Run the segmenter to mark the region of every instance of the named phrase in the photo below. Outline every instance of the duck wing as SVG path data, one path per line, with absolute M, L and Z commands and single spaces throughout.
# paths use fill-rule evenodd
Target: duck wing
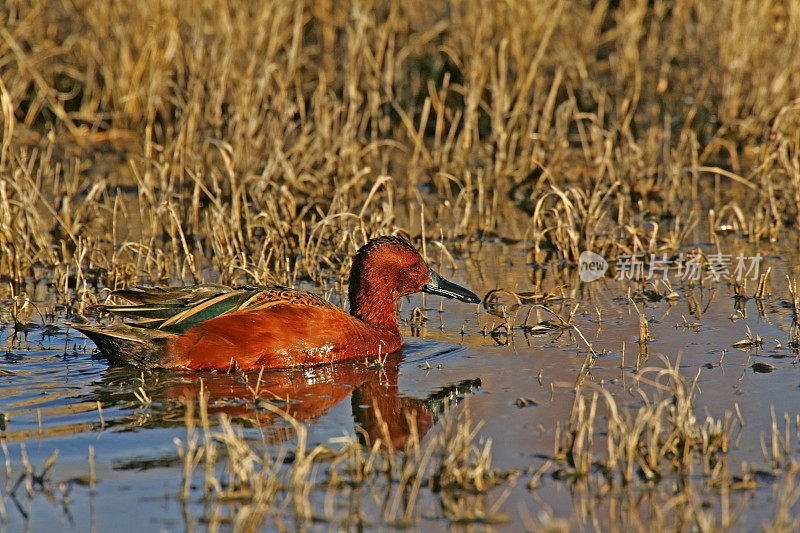
M 203 284 L 193 286 L 173 288 L 157 287 L 133 287 L 129 289 L 114 291 L 112 295 L 130 303 L 122 304 L 102 305 L 101 309 L 116 315 L 134 320 L 135 326 L 180 334 L 185 333 L 202 322 L 236 312 L 263 309 L 282 304 L 291 304 L 315 307 L 338 308 L 329 302 L 313 294 L 280 285 L 231 287 L 213 284 Z

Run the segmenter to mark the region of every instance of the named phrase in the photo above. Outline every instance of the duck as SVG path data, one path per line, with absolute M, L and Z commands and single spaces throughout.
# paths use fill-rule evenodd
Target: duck
M 209 283 L 183 287 L 134 287 L 113 291 L 116 303 L 99 306 L 101 310 L 132 321 L 100 325 L 70 324 L 93 342 L 109 363 L 151 368 L 227 371 L 308 367 L 357 358 L 385 355 L 399 351 L 404 342 L 398 324 L 397 305 L 400 298 L 421 292 L 470 303 L 480 303 L 480 298 L 473 292 L 444 278 L 427 264 L 413 244 L 399 236 L 389 235 L 371 239 L 357 251 L 353 258 L 348 287 L 349 313 L 314 293 L 279 285 L 231 287 Z

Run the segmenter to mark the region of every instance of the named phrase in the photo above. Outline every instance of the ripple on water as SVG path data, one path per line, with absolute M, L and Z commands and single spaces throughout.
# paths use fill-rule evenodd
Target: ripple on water
M 34 437 L 50 437 L 93 430 L 98 417 L 96 413 L 85 415 L 97 409 L 96 402 L 92 401 L 94 383 L 100 378 L 105 366 L 95 362 L 87 355 L 66 355 L 60 350 L 29 350 L 24 352 L 24 356 L 7 355 L 3 368 L 7 373 L 0 377 L 0 404 L 8 426 L 3 436 L 9 441 L 22 440 Z
M 435 341 L 419 339 L 406 340 L 403 346 L 403 359 L 406 364 L 417 364 L 427 361 L 432 365 L 434 361 L 439 362 L 451 359 L 459 356 L 464 350 L 463 346 L 456 343 L 444 341 Z

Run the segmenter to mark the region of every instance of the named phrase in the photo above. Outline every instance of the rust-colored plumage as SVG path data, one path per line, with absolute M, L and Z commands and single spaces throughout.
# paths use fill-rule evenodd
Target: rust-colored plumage
M 350 315 L 322 298 L 309 293 L 279 286 L 232 288 L 215 285 L 202 285 L 174 289 L 160 288 L 135 288 L 113 293 L 131 304 L 104 306 L 111 313 L 139 320 L 132 325 L 118 324 L 107 326 L 73 326 L 93 340 L 110 361 L 146 367 L 205 369 L 232 369 L 273 368 L 318 365 L 354 357 L 394 352 L 402 346 L 396 312 L 397 300 L 402 296 L 422 291 L 470 302 L 478 302 L 479 298 L 471 292 L 442 278 L 427 266 L 414 247 L 407 241 L 398 237 L 386 236 L 371 240 L 357 252 L 353 260 L 349 287 Z

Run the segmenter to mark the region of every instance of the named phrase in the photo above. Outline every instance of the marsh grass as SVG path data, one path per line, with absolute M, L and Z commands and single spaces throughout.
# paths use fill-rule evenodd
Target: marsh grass
M 136 281 L 215 279 L 222 282 L 318 280 L 321 268 L 345 276 L 350 254 L 369 235 L 399 231 L 455 249 L 489 234 L 530 242 L 535 264 L 556 258 L 574 262 L 584 248 L 613 259 L 624 252 L 672 253 L 704 223 L 713 242 L 718 232 L 734 232 L 753 241 L 775 239 L 799 221 L 800 175 L 797 138 L 800 122 L 800 12 L 794 3 L 729 0 L 713 6 L 695 0 L 585 4 L 554 1 L 496 5 L 482 0 L 432 6 L 420 3 L 230 3 L 206 0 L 192 7 L 167 0 L 141 7 L 95 1 L 47 5 L 34 0 L 12 0 L 0 9 L 0 97 L 4 127 L 0 156 L 0 273 L 14 283 L 43 279 L 94 301 L 97 287 L 117 287 Z
M 652 355 L 649 367 L 638 357 L 635 371 L 622 360 L 623 373 L 631 372 L 621 389 L 590 378 L 593 362 L 604 354 L 594 354 L 586 337 L 581 337 L 589 349 L 574 386 L 561 384 L 575 398 L 567 422 L 554 428 L 552 453 L 528 456 L 511 471 L 493 465 L 492 440 L 482 435 L 482 423 L 472 421 L 467 403 L 449 407 L 423 440 L 413 430 L 405 446 L 394 447 L 387 427 L 374 442 L 350 433 L 316 444 L 308 426 L 269 401 L 258 400 L 259 381 L 250 380 L 254 409 L 274 417 L 268 426 L 250 423 L 248 429 L 226 415 L 212 416 L 204 396 L 170 408 L 172 423 L 178 423 L 182 412 L 187 436 L 175 440 L 177 457 L 171 460 L 181 474 L 167 497 L 180 503 L 188 529 L 204 526 L 254 531 L 265 527 L 404 528 L 431 525 L 522 524 L 529 528 L 591 529 L 599 524 L 619 524 L 623 529 L 711 530 L 736 528 L 755 523 L 745 515 L 753 500 L 774 493 L 769 509 L 759 515 L 765 528 L 790 531 L 798 526 L 794 513 L 798 499 L 796 442 L 800 437 L 800 419 L 772 412 L 772 426 L 760 437 L 764 457 L 738 461 L 740 446 L 751 447 L 757 439 L 736 406 L 718 416 L 703 414 L 697 404 L 702 370 L 688 379 L 679 372 L 681 361 Z M 43 496 L 68 517 L 72 512 L 69 501 L 81 499 L 96 484 L 91 448 L 86 472 L 67 480 L 59 478 L 55 453 L 41 465 L 31 464 L 21 446 L 20 466 L 6 454 L 6 483 L 0 498 L 0 518 L 20 509 L 24 518 L 34 499 Z M 579 334 L 574 306 L 558 311 L 543 304 L 527 304 L 551 317 L 547 335 Z M 155 376 L 143 375 L 131 388 L 129 408 L 147 412 L 156 404 Z M 568 516 L 552 512 L 552 490 L 567 493 L 572 506 Z M 273 426 L 284 424 L 288 437 L 273 440 Z M 509 339 L 525 330 L 518 324 L 507 329 Z M 505 505 L 512 495 L 517 506 Z M 132 419 L 122 426 L 138 427 Z M 104 424 L 100 410 L 97 428 Z
M 415 433 L 402 449 L 393 448 L 390 439 L 361 443 L 351 434 L 312 447 L 305 425 L 268 403 L 262 406 L 281 415 L 296 436 L 291 445 L 278 448 L 236 429 L 224 415 L 212 426 L 201 396 L 198 419 L 191 402 L 186 407 L 187 440 L 175 439 L 184 465 L 183 489 L 175 496 L 212 524 L 231 523 L 235 529 L 254 529 L 269 523 L 303 528 L 315 522 L 338 527 L 409 527 L 433 520 L 459 524 L 492 524 L 507 521 L 500 507 L 520 480 L 537 500 L 537 491 L 563 483 L 573 495 L 573 516 L 568 520 L 554 518 L 544 505 L 536 520 L 527 513 L 521 523 L 584 528 L 599 520 L 637 529 L 649 527 L 708 530 L 734 527 L 752 490 L 773 483 L 778 493 L 773 523 L 766 527 L 788 528 L 797 527 L 790 510 L 797 500 L 797 462 L 791 450 L 792 427 L 787 414 L 782 430 L 776 422 L 766 442 L 764 466 L 742 463 L 740 473 L 731 470 L 730 463 L 745 424 L 737 408 L 719 418 L 700 416 L 695 406 L 698 376 L 687 381 L 665 357 L 662 366 L 642 367 L 634 385 L 641 405 L 621 405 L 609 391 L 595 385 L 578 390 L 568 425 L 555 431 L 553 455 L 532 462 L 526 470 L 500 471 L 491 465 L 491 440 L 480 438 L 481 424 L 472 423 L 468 405 L 447 408 L 434 435 L 421 444 Z M 652 490 L 666 483 L 675 490 Z M 632 488 L 644 496 L 632 500 Z
M 477 438 L 481 424 L 472 423 L 468 408 L 446 410 L 436 435 L 422 445 L 415 430 L 403 449 L 394 449 L 384 424 L 384 438 L 363 444 L 353 435 L 346 434 L 328 444 L 310 445 L 307 426 L 275 406 L 262 402 L 262 407 L 281 416 L 292 428 L 295 436 L 292 445 L 278 448 L 246 436 L 224 414 L 213 427 L 202 395 L 198 402 L 200 428 L 196 426 L 194 403 L 186 403 L 187 438 L 175 441 L 184 466 L 182 488 L 177 496 L 186 506 L 202 502 L 203 519 L 215 527 L 224 522 L 233 524 L 234 529 L 254 530 L 269 520 L 302 528 L 316 521 L 343 528 L 385 525 L 404 527 L 416 524 L 420 519 L 419 507 L 423 502 L 429 510 L 431 497 L 437 502 L 437 519 L 458 523 L 503 523 L 507 518 L 497 512 L 505 497 L 495 495 L 492 489 L 522 474 L 516 471 L 504 472 L 491 467 L 491 441 Z M 194 472 L 202 462 L 203 468 L 199 475 Z
M 14 324 L 15 338 L 60 316 L 85 314 L 112 289 L 143 282 L 314 283 L 342 295 L 351 254 L 371 235 L 399 232 L 412 238 L 429 258 L 455 266 L 455 255 L 480 262 L 485 241 L 523 242 L 534 271 L 531 290 L 492 290 L 483 332 L 511 346 L 516 334 L 581 333 L 574 324 L 575 265 L 582 250 L 592 250 L 610 260 L 636 253 L 674 258 L 678 250 L 704 243 L 719 251 L 726 234 L 751 244 L 796 237 L 800 216 L 800 9 L 796 2 L 743 0 L 582 2 L 377 2 L 144 2 L 7 0 L 0 8 L 0 271 L 3 323 Z M 304 424 L 286 418 L 296 437 L 293 448 L 262 449 L 225 418 L 215 427 L 200 404 L 200 430 L 189 421 L 187 441 L 179 443 L 185 477 L 179 497 L 188 508 L 202 500 L 204 520 L 247 529 L 270 519 L 302 525 L 314 520 L 345 527 L 416 524 L 424 502 L 436 501 L 437 518 L 456 523 L 501 522 L 500 506 L 511 478 L 529 476 L 530 486 L 565 481 L 573 492 L 578 525 L 586 527 L 602 511 L 637 529 L 659 524 L 708 530 L 736 522 L 732 495 L 759 482 L 754 467 L 730 474 L 727 459 L 732 432 L 744 422 L 733 415 L 700 423 L 692 408 L 696 388 L 673 368 L 647 369 L 649 324 L 642 311 L 637 378 L 645 386 L 639 410 L 624 409 L 605 389 L 584 390 L 584 379 L 598 355 L 584 337 L 586 355 L 570 420 L 555 440 L 554 456 L 523 474 L 492 469 L 490 447 L 464 413 L 445 418 L 438 435 L 398 450 L 375 443 L 365 448 L 349 435 L 331 447 L 311 447 Z M 790 511 L 797 500 L 797 466 L 777 428 L 764 443 L 765 457 L 780 478 L 779 511 L 769 528 L 797 528 Z M 761 306 L 775 288 L 767 272 L 749 290 L 743 280 L 729 280 L 740 314 L 751 297 Z M 343 493 L 360 496 L 375 489 L 383 500 L 379 511 L 336 507 Z M 645 505 L 622 494 L 631 486 L 646 488 L 668 478 L 681 487 L 674 496 L 655 490 Z M 20 478 L 29 497 L 48 486 L 47 469 L 26 466 Z M 694 316 L 680 327 L 697 327 L 705 306 L 702 283 L 684 293 Z M 673 298 L 676 290 L 642 285 L 630 298 Z M 525 522 L 533 529 L 566 525 L 544 510 Z M 55 307 L 40 310 L 33 295 L 45 287 L 56 296 Z M 553 309 L 554 318 L 531 317 L 531 303 Z M 557 283 L 542 287 L 543 266 L 559 271 Z M 796 319 L 786 341 L 796 351 L 800 336 Z M 599 512 L 597 498 L 614 498 L 615 506 Z M 136 396 L 144 408 L 151 401 L 142 385 Z M 797 318 L 797 290 L 790 280 L 791 305 Z M 419 328 L 426 320 L 422 312 L 410 320 Z M 191 480 L 202 475 L 202 497 Z M 709 494 L 719 506 L 697 503 Z
M 665 360 L 665 369 L 650 367 L 640 369 L 637 378 L 639 386 L 646 385 L 654 388 L 653 396 L 644 398 L 642 407 L 635 411 L 619 408 L 615 399 L 608 391 L 601 389 L 593 393 L 588 404 L 584 393 L 578 393 L 563 443 L 558 443 L 554 458 L 567 464 L 559 470 L 559 477 L 581 480 L 598 473 L 610 487 L 626 486 L 638 480 L 647 483 L 656 483 L 669 474 L 690 475 L 697 466 L 705 475 L 722 475 L 715 467 L 729 451 L 732 433 L 738 423 L 741 429 L 742 420 L 734 418 L 732 413 L 726 413 L 722 419 L 707 418 L 703 423 L 698 420 L 693 405 L 699 373 L 692 382 L 687 383 L 683 376 Z M 607 454 L 601 458 L 595 458 L 594 439 L 597 433 L 605 436 Z M 606 427 L 598 431 L 595 427 L 604 418 Z M 600 399 L 603 404 L 603 415 L 598 414 Z M 717 486 L 720 482 L 712 477 L 709 484 Z

